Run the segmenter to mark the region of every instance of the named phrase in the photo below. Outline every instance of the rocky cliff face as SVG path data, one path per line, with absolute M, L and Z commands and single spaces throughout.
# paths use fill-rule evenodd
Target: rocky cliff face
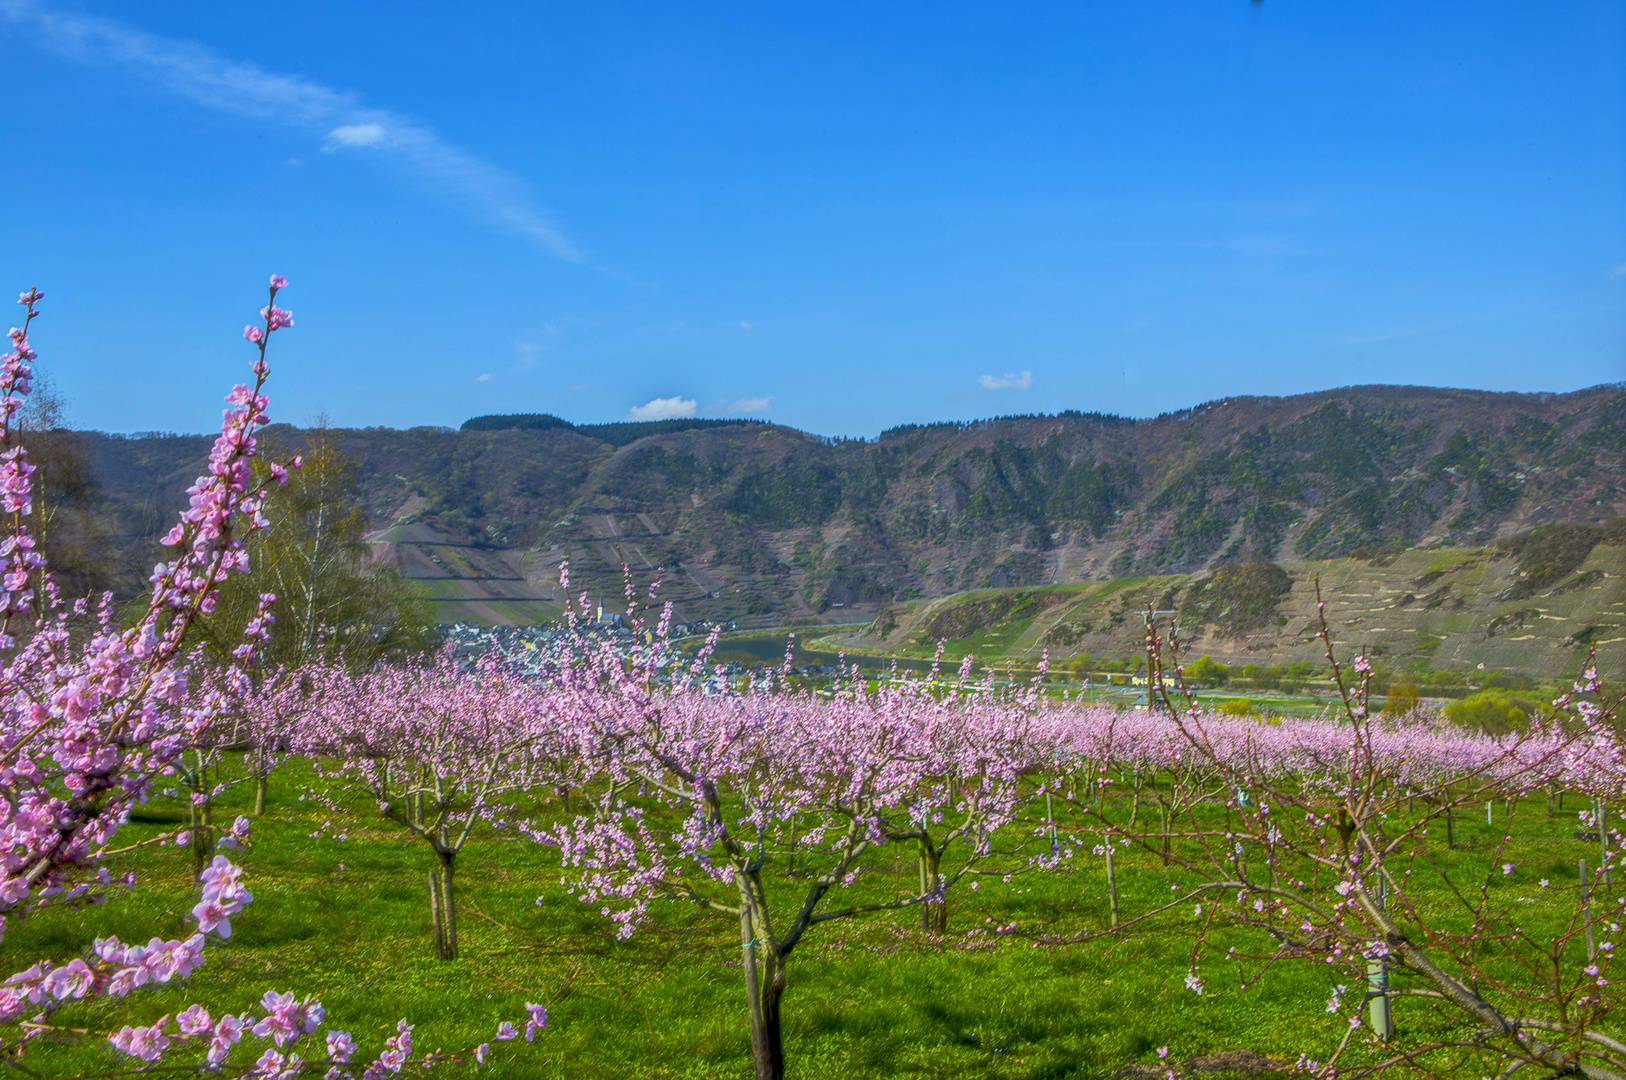
M 556 611 L 558 563 L 570 559 L 573 585 L 615 603 L 623 558 L 642 578 L 665 566 L 663 592 L 687 619 L 866 621 L 887 605 L 972 590 L 1200 572 L 1228 561 L 1301 561 L 1429 546 L 1478 546 L 1551 521 L 1602 521 L 1626 512 L 1626 391 L 1616 385 L 1563 395 L 1524 395 L 1403 387 L 1360 387 L 1288 398 L 1235 398 L 1144 421 L 1077 413 L 897 428 L 872 441 L 827 439 L 755 421 L 643 435 L 635 425 L 501 429 L 346 430 L 342 443 L 357 459 L 380 558 L 394 559 L 442 600 L 444 617 L 524 622 Z M 200 465 L 208 445 L 202 437 L 90 438 L 105 509 L 134 565 Z M 275 437 L 296 448 L 301 432 L 282 428 Z

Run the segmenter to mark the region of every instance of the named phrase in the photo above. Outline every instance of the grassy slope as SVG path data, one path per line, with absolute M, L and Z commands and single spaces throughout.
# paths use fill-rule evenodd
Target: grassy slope
M 1315 577 L 1319 575 L 1336 641 L 1348 649 L 1365 649 L 1390 666 L 1467 671 L 1481 665 L 1490 670 L 1552 678 L 1570 675 L 1585 652 L 1564 640 L 1591 627 L 1605 673 L 1626 672 L 1626 546 L 1598 545 L 1576 571 L 1526 599 L 1504 598 L 1518 573 L 1514 560 L 1493 549 L 1412 550 L 1374 560 L 1342 559 L 1282 564 L 1293 579 L 1292 591 L 1278 603 L 1279 623 L 1232 638 L 1213 626 L 1188 627 L 1182 639 L 1193 656 L 1207 653 L 1226 663 L 1325 662 L 1315 633 Z M 1180 607 L 1191 578 L 1175 575 L 1058 585 L 1032 589 L 983 590 L 888 608 L 862 634 L 830 636 L 815 646 L 929 657 L 944 626 L 975 625 L 971 633 L 951 634 L 945 656 L 956 660 L 970 652 L 982 660 L 1036 660 L 1047 648 L 1054 663 L 1084 651 L 1098 657 L 1122 658 L 1141 651 L 1139 611 L 1148 603 Z M 977 617 L 970 609 L 998 612 L 1016 597 L 1017 607 L 992 617 Z M 1082 628 L 1063 641 L 1055 630 L 1069 626 Z
M 358 822 L 346 842 L 309 836 L 326 816 L 302 800 L 293 770 L 275 777 L 272 805 L 245 860 L 255 901 L 238 920 L 230 943 L 211 944 L 206 965 L 189 982 L 134 996 L 120 1017 L 150 1020 L 194 1000 L 245 1011 L 268 988 L 322 993 L 334 1026 L 354 1030 L 373 1049 L 402 1015 L 417 1021 L 419 1045 L 453 1047 L 488 1037 L 498 1019 L 519 1016 L 524 999 L 547 1001 L 554 1020 L 542 1040 L 482 1075 L 502 1077 L 748 1077 L 736 925 L 672 904 L 658 906 L 655 926 L 619 943 L 596 912 L 566 897 L 549 852 L 508 838 L 478 835 L 459 862 L 464 957 L 445 965 L 428 958 L 427 851 L 392 831 Z M 794 961 L 785 1006 L 787 1051 L 797 1077 L 1106 1077 L 1127 1063 L 1155 1064 L 1155 1047 L 1170 1046 L 1172 1059 L 1237 1047 L 1285 1057 L 1324 1056 L 1342 1032 L 1343 1020 L 1325 1013 L 1328 974 L 1305 965 L 1280 964 L 1262 984 L 1242 989 L 1237 966 L 1223 960 L 1225 937 L 1200 962 L 1207 989 L 1201 998 L 1182 987 L 1197 925 L 1186 906 L 1126 938 L 1050 949 L 965 931 L 1008 922 L 1065 933 L 1105 926 L 1102 862 L 1081 850 L 1069 873 L 1025 875 L 955 892 L 949 938 L 925 939 L 905 914 L 818 927 Z M 9 957 L 64 956 L 91 933 L 180 935 L 195 897 L 179 852 L 150 849 L 125 859 L 143 885 L 99 908 L 11 929 L 5 941 Z M 1571 818 L 1549 819 L 1530 801 L 1514 823 L 1513 877 L 1493 872 L 1487 845 L 1508 825 L 1498 807 L 1495 833 L 1479 822 L 1458 824 L 1469 850 L 1438 853 L 1458 883 L 1488 880 L 1498 900 L 1541 897 L 1534 879 L 1574 880 L 1574 860 L 1594 852 L 1569 838 Z M 1125 917 L 1167 901 L 1169 880 L 1149 855 L 1127 855 L 1118 865 Z M 98 1040 L 73 1047 L 41 1047 L 29 1063 L 47 1076 L 120 1064 L 123 1060 Z M 874 899 L 909 887 L 913 865 L 877 866 L 852 891 Z M 1443 1023 L 1425 1004 L 1400 1002 L 1399 1023 L 1411 1032 Z M 1520 909 L 1529 928 L 1567 912 L 1566 902 Z M 799 884 L 776 875 L 783 904 L 793 903 Z M 120 835 L 148 834 L 159 826 L 142 823 Z M 246 787 L 224 799 L 241 805 Z

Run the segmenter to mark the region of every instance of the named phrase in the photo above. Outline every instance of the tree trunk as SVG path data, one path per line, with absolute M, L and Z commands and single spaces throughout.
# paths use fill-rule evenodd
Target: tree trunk
M 928 838 L 918 840 L 919 852 L 920 894 L 924 896 L 934 892 L 941 885 L 940 868 L 940 855 L 935 849 Z M 945 896 L 941 902 L 926 901 L 922 905 L 922 929 L 928 933 L 939 934 L 946 933 L 948 920 Z
M 786 980 L 783 958 L 776 956 L 770 943 L 757 937 L 757 925 L 753 918 L 753 892 L 748 877 L 742 874 L 739 879 L 741 898 L 740 933 L 754 1075 L 755 1080 L 783 1080 L 785 1072 L 780 1017 L 780 1004 Z
M 192 858 L 192 869 L 194 880 L 198 879 L 208 865 L 213 854 L 215 843 L 212 827 L 212 806 L 206 802 L 200 806 L 194 803 L 190 809 L 190 846 Z
M 1170 832 L 1170 807 L 1164 800 L 1160 794 L 1157 799 L 1159 812 L 1160 827 L 1162 835 L 1161 840 L 1161 853 L 1162 864 L 1166 867 L 1171 864 Z
M 436 851 L 436 865 L 429 875 L 429 887 L 435 951 L 438 960 L 456 960 L 458 953 L 453 872 L 455 852 Z
M 265 812 L 268 789 L 268 774 L 262 770 L 256 780 L 256 787 L 253 813 L 256 817 L 263 816 Z
M 760 1006 L 762 1017 L 763 1046 L 761 1055 L 756 1057 L 756 1080 L 783 1080 L 785 1073 L 781 1020 L 781 1002 L 786 983 L 786 973 L 783 958 L 771 958 L 772 962 L 765 967 Z

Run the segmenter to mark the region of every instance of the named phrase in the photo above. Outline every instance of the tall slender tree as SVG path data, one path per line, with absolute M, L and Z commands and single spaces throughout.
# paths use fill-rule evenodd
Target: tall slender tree
M 68 425 L 68 404 L 47 374 L 34 377 L 30 395 L 15 416 L 7 443 L 25 446 L 32 469 L 32 507 L 26 517 L 27 527 L 49 562 L 54 579 L 71 596 L 88 595 L 114 586 L 113 575 L 108 572 L 108 530 L 93 508 L 96 485 L 94 464 L 82 435 Z
M 344 452 L 332 431 L 322 422 L 305 434 L 297 469 L 289 471 L 285 488 L 265 512 L 270 524 L 249 545 L 249 573 L 226 587 L 206 630 L 211 648 L 224 658 L 240 644 L 240 628 L 251 616 L 263 593 L 276 595 L 276 623 L 263 653 L 268 666 L 292 666 L 320 659 L 342 662 L 355 669 L 367 668 L 380 660 L 422 655 L 437 644 L 429 603 L 395 568 L 371 563 L 355 460 Z

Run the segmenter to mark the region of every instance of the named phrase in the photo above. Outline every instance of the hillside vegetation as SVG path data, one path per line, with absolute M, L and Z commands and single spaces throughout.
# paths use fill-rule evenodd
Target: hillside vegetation
M 620 559 L 644 575 L 665 566 L 664 592 L 685 619 L 739 619 L 743 625 L 865 621 L 900 601 L 933 601 L 959 592 L 1203 573 L 1229 562 L 1298 564 L 1340 558 L 1371 559 L 1417 547 L 1477 549 L 1542 526 L 1601 523 L 1626 511 L 1626 391 L 1616 385 L 1563 395 L 1528 395 L 1402 387 L 1362 387 L 1284 398 L 1234 398 L 1147 420 L 1075 413 L 899 427 L 873 440 L 832 440 L 760 422 L 574 425 L 546 414 L 476 419 L 460 431 L 439 428 L 346 430 L 343 446 L 359 458 L 377 552 L 432 589 L 444 617 L 527 622 L 557 610 L 557 564 L 570 558 L 575 584 L 612 600 L 619 596 Z M 129 582 L 138 582 L 159 522 L 167 521 L 207 451 L 207 439 L 181 436 L 86 436 L 99 478 L 98 506 L 126 551 Z M 1224 588 L 1270 591 L 1270 582 L 1214 579 L 1192 603 L 1225 610 Z M 1563 564 L 1569 533 L 1548 531 L 1531 541 Z M 1515 591 L 1545 589 L 1551 572 L 1537 560 Z M 1269 598 L 1262 594 L 1216 620 L 1232 624 Z M 296 446 L 303 433 L 281 428 L 277 438 Z
M 1053 664 L 1066 665 L 1076 658 L 1132 660 L 1142 648 L 1143 610 L 1173 610 L 1188 661 L 1204 654 L 1230 666 L 1325 667 L 1316 614 L 1316 578 L 1328 603 L 1328 618 L 1341 651 L 1362 650 L 1388 671 L 1427 674 L 1511 673 L 1544 678 L 1572 677 L 1593 645 L 1605 675 L 1626 675 L 1626 528 L 1551 526 L 1504 545 L 1459 549 L 1413 550 L 1373 557 L 1249 564 L 1228 563 L 1203 576 L 1164 575 L 1018 589 L 984 590 L 887 607 L 864 629 L 822 639 L 825 647 L 930 657 L 943 639 L 948 661 L 972 653 L 982 660 L 1031 664 L 1047 653 Z

